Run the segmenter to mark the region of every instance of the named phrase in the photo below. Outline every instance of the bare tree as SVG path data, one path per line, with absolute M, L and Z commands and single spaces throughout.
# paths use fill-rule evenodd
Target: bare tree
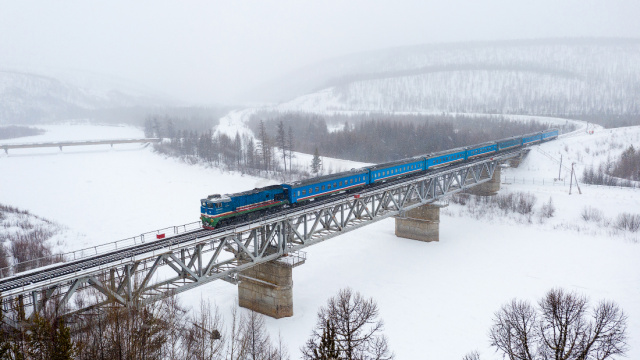
M 318 312 L 317 324 L 307 344 L 301 349 L 304 359 L 316 359 L 317 349 L 328 344 L 326 340 L 328 334 L 332 337 L 341 359 L 353 360 L 360 359 L 393 359 L 394 355 L 389 351 L 387 338 L 381 333 L 384 325 L 382 320 L 378 320 L 379 313 L 376 302 L 372 299 L 365 299 L 358 291 L 354 294 L 350 287 L 339 291 L 337 295 L 329 299 L 326 307 L 322 307 Z M 323 345 L 323 336 L 325 340 Z
M 266 359 L 270 359 L 271 348 L 270 339 L 265 327 L 265 321 L 262 315 L 254 311 L 250 311 L 245 318 L 243 336 L 247 345 L 247 358 L 253 360 Z
M 480 360 L 480 356 L 478 352 L 477 351 L 473 351 L 469 353 L 468 353 L 464 356 L 462 360 Z
M 177 297 L 173 296 L 164 300 L 164 302 L 168 308 L 164 321 L 166 324 L 166 331 L 167 341 L 165 342 L 163 351 L 165 359 L 172 360 L 186 359 L 189 352 L 187 347 L 185 330 L 187 310 L 181 306 Z
M 230 337 L 230 341 L 228 345 L 227 352 L 227 358 L 231 360 L 237 360 L 246 358 L 247 348 L 244 336 L 243 338 L 242 333 L 244 326 L 244 318 L 238 314 L 238 309 L 234 307 L 231 314 L 231 328 L 229 333 Z
M 200 300 L 200 311 L 189 319 L 185 334 L 185 345 L 189 359 L 203 360 L 224 359 L 224 351 L 225 339 L 220 331 L 224 326 L 221 316 L 217 307 L 212 308 L 209 301 Z
M 536 310 L 531 304 L 525 301 L 518 301 L 514 299 L 511 303 L 504 305 L 500 311 L 495 314 L 494 324 L 490 331 L 490 335 L 491 345 L 495 347 L 506 355 L 511 360 L 531 360 L 536 359 L 539 352 L 539 336 L 537 332 L 538 323 Z
M 539 301 L 537 309 L 527 302 L 514 300 L 496 313 L 490 333 L 491 344 L 509 360 L 540 360 L 544 359 L 565 360 L 608 359 L 616 355 L 623 355 L 627 352 L 626 336 L 627 318 L 622 310 L 614 302 L 601 301 L 590 313 L 587 298 L 561 289 L 552 289 Z

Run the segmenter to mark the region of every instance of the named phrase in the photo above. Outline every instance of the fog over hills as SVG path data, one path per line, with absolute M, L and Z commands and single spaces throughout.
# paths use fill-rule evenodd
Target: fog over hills
M 616 116 L 637 116 L 640 112 L 640 39 L 606 38 L 584 39 L 549 39 L 433 44 L 384 49 L 350 55 L 317 63 L 270 82 L 246 97 L 261 102 L 285 101 L 277 109 L 287 111 L 331 111 L 336 110 L 386 112 L 400 111 L 490 113 L 561 116 L 599 115 Z M 125 80 L 74 72 L 0 69 L 0 124 L 48 122 L 65 119 L 89 118 L 103 121 L 119 119 L 138 123 L 159 107 L 180 105 L 167 97 Z
M 604 114 L 636 114 L 640 112 L 640 39 L 550 39 L 438 44 L 386 49 L 347 56 L 323 62 L 304 68 L 265 86 L 260 97 L 281 100 L 304 94 L 284 106 L 293 110 L 310 110 L 318 108 L 340 110 L 389 111 L 427 111 L 512 113 L 545 115 Z
M 44 75 L 36 72 L 9 70 L 0 70 L 0 124 L 11 124 L 46 122 L 74 118 L 94 118 L 104 111 L 112 111 L 145 107 L 154 107 L 171 104 L 175 102 L 142 88 L 129 84 L 125 81 L 81 73 Z

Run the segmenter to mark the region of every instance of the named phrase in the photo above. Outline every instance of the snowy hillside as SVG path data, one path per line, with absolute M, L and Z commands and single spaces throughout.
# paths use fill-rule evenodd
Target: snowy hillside
M 282 106 L 288 110 L 309 111 L 317 110 L 404 111 L 507 113 L 546 115 L 560 115 L 590 113 L 636 114 L 640 112 L 639 94 L 640 66 L 640 40 L 626 39 L 558 39 L 547 40 L 429 45 L 390 49 L 352 55 L 318 64 L 279 80 L 280 88 L 291 89 L 282 99 L 297 97 Z
M 88 76 L 84 77 L 65 75 L 65 78 L 46 76 L 35 73 L 5 70 L 0 70 L 0 124 L 9 124 L 44 122 L 61 119 L 84 117 L 93 110 L 116 108 L 126 108 L 138 106 L 156 106 L 167 102 L 159 97 L 134 87 L 100 78 Z
M 534 149 L 518 169 L 505 169 L 503 175 L 509 184 L 503 184 L 501 193 L 527 191 L 536 197 L 535 213 L 551 198 L 557 209 L 554 218 L 491 215 L 487 217 L 473 215 L 468 208 L 453 203 L 442 211 L 439 243 L 425 243 L 398 238 L 394 234 L 394 219 L 386 219 L 307 249 L 307 263 L 294 269 L 294 317 L 266 321 L 272 336 L 276 338 L 280 332 L 294 359 L 299 357 L 298 348 L 306 341 L 316 320 L 316 310 L 340 289 L 348 286 L 377 300 L 390 344 L 398 359 L 459 359 L 468 352 L 477 348 L 484 359 L 499 359 L 490 347 L 487 335 L 493 313 L 513 298 L 535 301 L 551 288 L 560 286 L 589 296 L 594 303 L 604 299 L 616 301 L 629 317 L 629 359 L 640 359 L 640 234 L 617 230 L 614 226 L 585 221 L 580 216 L 584 208 L 590 206 L 601 210 L 604 218 L 613 220 L 621 212 L 640 213 L 640 190 L 582 186 L 583 195 L 568 194 L 569 186 L 542 180 L 557 177 L 558 163 Z M 66 247 L 75 249 L 128 237 L 158 228 L 196 221 L 199 215 L 198 200 L 208 194 L 240 191 L 270 183 L 264 180 L 201 166 L 194 166 L 160 156 L 139 145 L 109 145 L 71 149 L 23 149 L 0 156 L 0 203 L 28 210 L 34 214 L 54 221 L 79 236 L 65 236 Z M 562 154 L 565 163 L 577 162 L 578 168 L 616 154 L 628 145 L 639 143 L 640 127 L 609 130 L 596 130 L 596 134 L 568 137 L 539 146 L 545 153 L 555 158 Z M 141 131 L 131 127 L 65 126 L 46 126 L 47 134 L 22 139 L 26 142 L 60 140 L 74 132 L 79 139 L 141 137 Z M 218 281 L 180 295 L 185 303 L 196 306 L 200 298 L 210 298 L 227 317 L 237 303 L 237 287 Z M 535 185 L 508 180 L 514 178 L 538 179 Z

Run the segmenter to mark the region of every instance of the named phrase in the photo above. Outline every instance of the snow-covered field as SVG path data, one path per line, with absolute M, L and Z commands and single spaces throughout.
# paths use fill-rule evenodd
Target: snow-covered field
M 390 344 L 399 359 L 459 359 L 468 352 L 477 348 L 485 359 L 499 358 L 488 345 L 487 335 L 493 313 L 503 304 L 515 297 L 535 301 L 553 287 L 562 287 L 588 295 L 594 303 L 606 298 L 618 302 L 629 316 L 629 359 L 640 359 L 640 250 L 639 233 L 626 233 L 583 221 L 579 214 L 586 205 L 601 209 L 609 219 L 621 212 L 640 213 L 640 190 L 582 186 L 582 195 L 568 194 L 568 186 L 553 186 L 543 185 L 504 184 L 503 191 L 528 191 L 538 198 L 536 210 L 551 197 L 557 209 L 555 217 L 541 222 L 534 217 L 531 222 L 516 218 L 472 217 L 461 206 L 452 204 L 442 212 L 439 243 L 424 243 L 395 237 L 393 219 L 387 219 L 307 249 L 307 263 L 294 269 L 294 317 L 279 320 L 267 319 L 267 325 L 273 337 L 281 333 L 294 359 L 299 357 L 298 349 L 306 340 L 316 320 L 316 310 L 340 289 L 347 286 L 377 300 Z M 265 180 L 200 166 L 193 166 L 153 153 L 150 148 L 138 144 L 80 148 L 11 150 L 9 155 L 0 154 L 0 203 L 21 208 L 58 223 L 78 236 L 66 237 L 66 248 L 73 249 L 128 237 L 158 228 L 195 221 L 198 217 L 198 200 L 208 194 L 240 191 L 267 184 Z M 598 131 L 593 135 L 578 135 L 542 145 L 541 149 L 554 158 L 562 155 L 565 163 L 576 162 L 579 169 L 617 154 L 640 139 L 640 127 Z M 81 126 L 45 126 L 45 135 L 3 141 L 7 143 L 43 141 L 142 137 L 141 130 L 129 127 Z M 219 281 L 180 295 L 184 302 L 195 307 L 200 298 L 210 298 L 225 314 L 237 303 L 235 286 Z M 557 177 L 558 164 L 534 149 L 518 169 L 504 169 L 502 175 L 536 179 Z

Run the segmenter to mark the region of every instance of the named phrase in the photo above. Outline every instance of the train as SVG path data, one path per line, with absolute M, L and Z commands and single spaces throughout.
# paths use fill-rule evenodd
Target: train
M 216 229 L 240 221 L 245 221 L 259 218 L 269 213 L 280 211 L 282 207 L 294 206 L 337 194 L 356 191 L 381 183 L 429 171 L 456 163 L 463 162 L 556 139 L 559 135 L 559 129 L 550 129 L 545 131 L 470 146 L 447 150 L 347 171 L 278 185 L 274 185 L 233 194 L 215 194 L 201 200 L 201 217 L 202 227 L 206 229 Z

